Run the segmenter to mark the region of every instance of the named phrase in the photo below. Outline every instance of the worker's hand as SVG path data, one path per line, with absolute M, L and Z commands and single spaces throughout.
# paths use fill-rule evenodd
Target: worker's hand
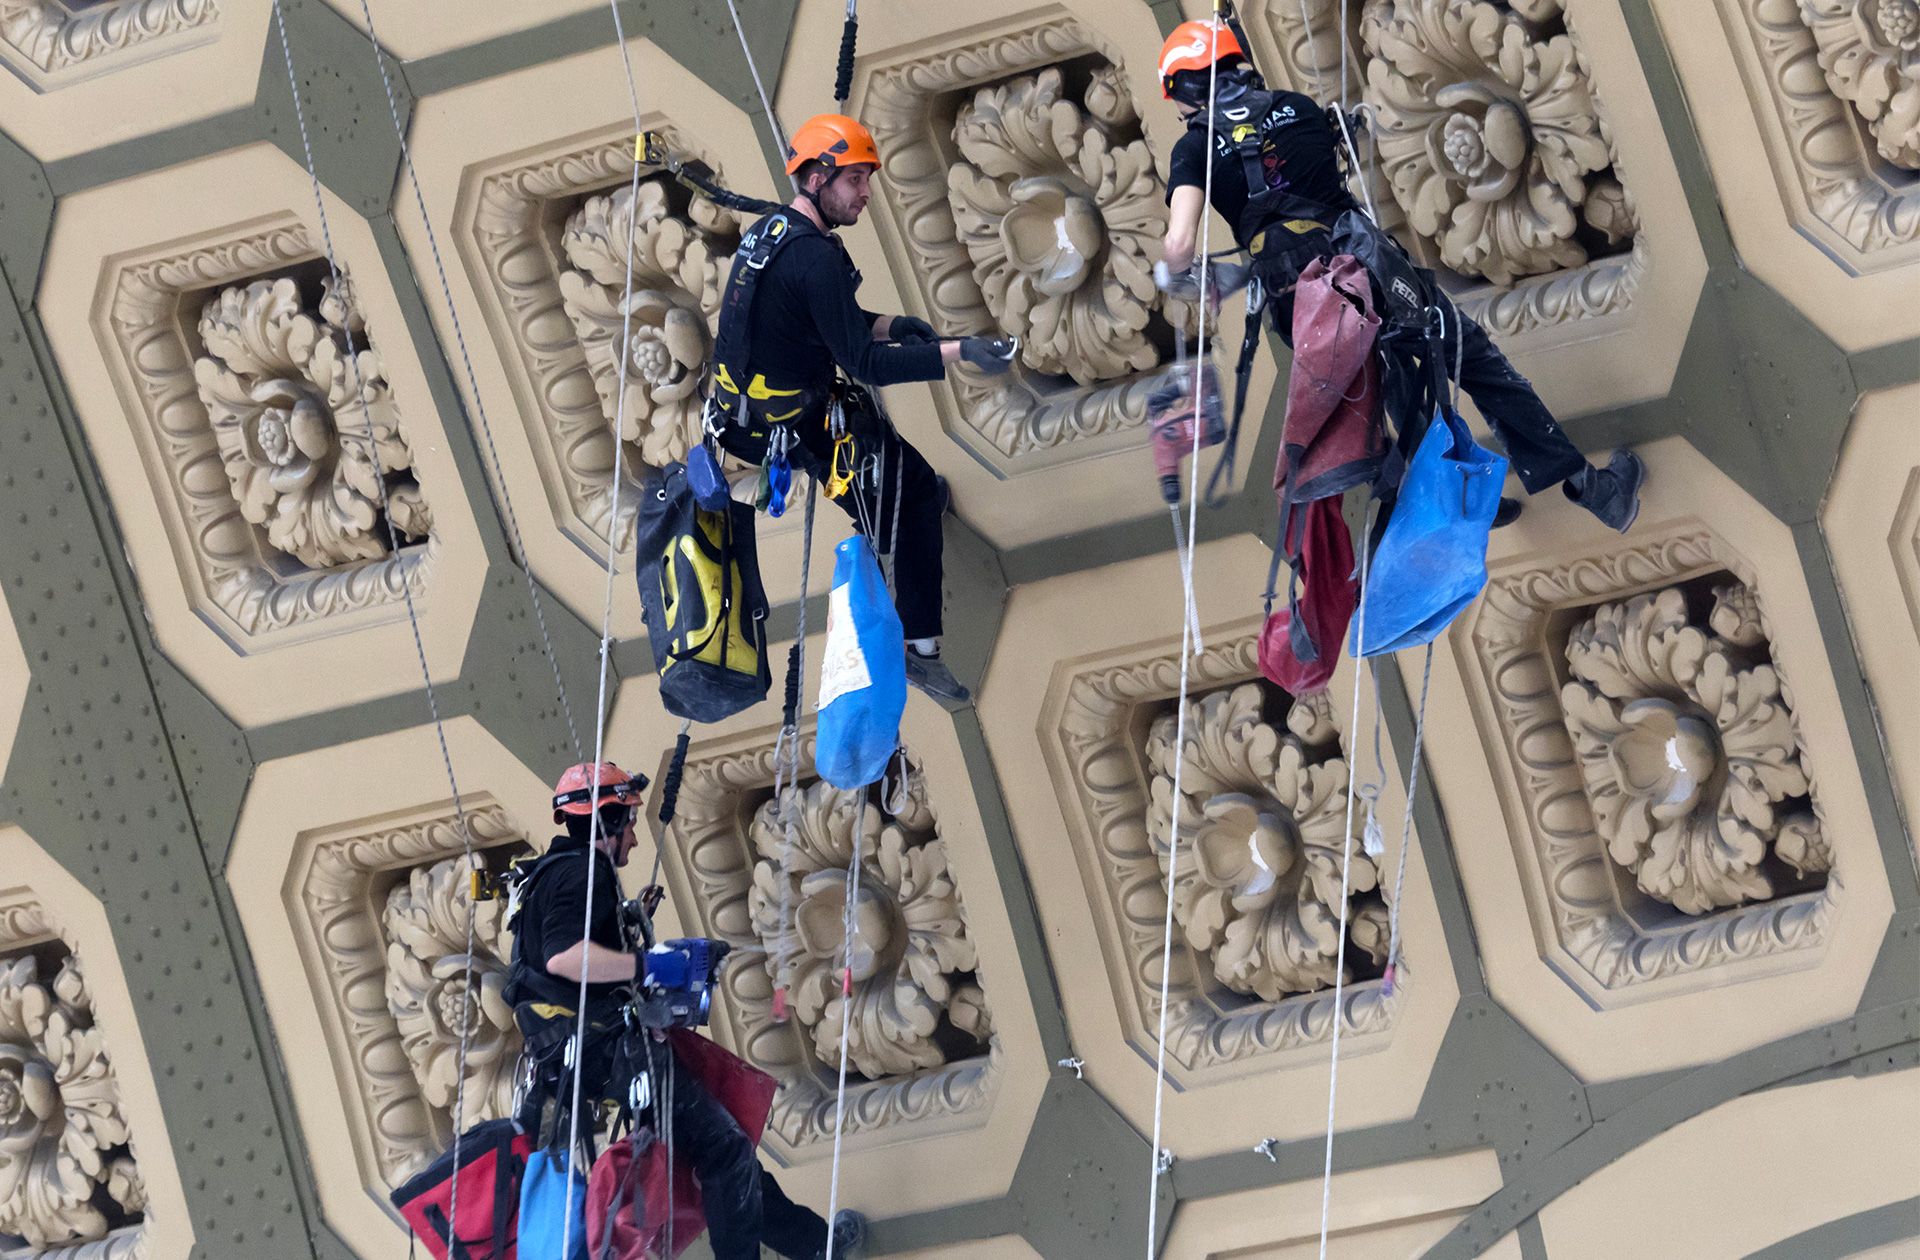
M 937 334 L 932 326 L 926 321 L 907 315 L 895 315 L 890 318 L 889 333 L 891 340 L 902 343 L 928 343 L 938 340 Z
M 1018 343 L 1014 338 L 992 338 L 980 336 L 962 338 L 959 344 L 959 353 L 962 360 L 990 375 L 998 375 L 1011 370 Z
M 658 908 L 662 904 L 665 894 L 664 888 L 656 884 L 651 884 L 644 887 L 640 894 L 639 899 L 643 909 L 650 918 L 654 915 Z
M 1185 301 L 1196 301 L 1199 296 L 1198 282 L 1190 269 L 1174 271 L 1163 259 L 1155 263 L 1152 274 L 1157 287 L 1170 296 Z

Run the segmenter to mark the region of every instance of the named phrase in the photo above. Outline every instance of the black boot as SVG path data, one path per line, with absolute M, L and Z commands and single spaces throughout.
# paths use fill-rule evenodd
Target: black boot
M 836 1214 L 831 1226 L 832 1242 L 832 1253 L 836 1260 L 860 1260 L 866 1253 L 867 1220 L 862 1214 L 851 1209 L 842 1209 Z
M 1523 506 L 1517 499 L 1502 496 L 1499 503 L 1490 528 L 1497 529 L 1505 528 L 1515 522 L 1522 514 Z
M 1639 492 L 1646 476 L 1645 464 L 1630 450 L 1622 449 L 1615 452 L 1605 468 L 1587 467 L 1562 484 L 1567 497 L 1590 512 L 1604 524 L 1620 533 L 1628 532 L 1636 519 L 1640 508 Z

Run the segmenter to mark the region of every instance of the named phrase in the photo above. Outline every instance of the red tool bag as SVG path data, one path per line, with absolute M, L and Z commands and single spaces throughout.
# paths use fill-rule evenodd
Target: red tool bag
M 705 1232 L 704 1204 L 690 1164 L 678 1150 L 671 1172 L 671 1197 L 666 1144 L 649 1130 L 639 1130 L 631 1140 L 613 1143 L 595 1162 L 589 1178 L 586 1209 L 590 1260 L 647 1260 L 656 1256 L 671 1260 Z M 709 1092 L 734 1118 L 750 1141 L 758 1144 L 778 1085 L 772 1077 L 691 1030 L 675 1029 L 668 1034 L 670 1048 L 683 1070 Z M 672 1253 L 667 1252 L 669 1199 L 672 1205 Z
M 1353 575 L 1355 557 L 1351 536 L 1341 513 L 1338 496 L 1314 500 L 1304 509 L 1304 521 L 1295 537 L 1285 538 L 1275 552 L 1269 592 L 1269 613 L 1259 639 L 1258 658 L 1261 673 L 1296 697 L 1324 691 L 1332 677 L 1359 594 Z M 1283 555 L 1296 554 L 1286 607 L 1273 611 L 1271 584 Z
M 462 1135 L 458 1143 L 390 1193 L 390 1200 L 432 1257 L 443 1260 L 516 1260 L 516 1227 L 522 1174 L 534 1143 L 509 1119 L 482 1122 Z M 448 1214 L 455 1209 L 455 1184 L 458 1188 L 457 1217 L 449 1230 Z M 455 1168 L 456 1150 L 460 1166 Z

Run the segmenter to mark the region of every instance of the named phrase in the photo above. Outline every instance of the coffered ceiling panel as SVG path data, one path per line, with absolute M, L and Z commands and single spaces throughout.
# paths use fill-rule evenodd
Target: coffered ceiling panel
M 329 195 L 328 218 L 347 289 L 332 284 L 307 174 L 276 148 L 257 145 L 89 190 L 61 202 L 48 259 L 43 317 L 119 520 L 148 618 L 161 650 L 238 724 L 249 726 L 417 688 L 422 681 L 403 585 L 411 588 L 428 665 L 440 680 L 458 674 L 486 570 L 477 529 L 381 253 L 365 221 Z

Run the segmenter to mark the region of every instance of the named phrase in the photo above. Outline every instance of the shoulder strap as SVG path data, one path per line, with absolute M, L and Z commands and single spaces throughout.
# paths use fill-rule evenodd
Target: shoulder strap
M 723 296 L 713 357 L 715 380 L 723 389 L 744 399 L 751 356 L 751 317 L 757 286 L 766 268 L 784 247 L 799 236 L 820 231 L 807 216 L 783 205 L 754 223 L 741 238 Z

